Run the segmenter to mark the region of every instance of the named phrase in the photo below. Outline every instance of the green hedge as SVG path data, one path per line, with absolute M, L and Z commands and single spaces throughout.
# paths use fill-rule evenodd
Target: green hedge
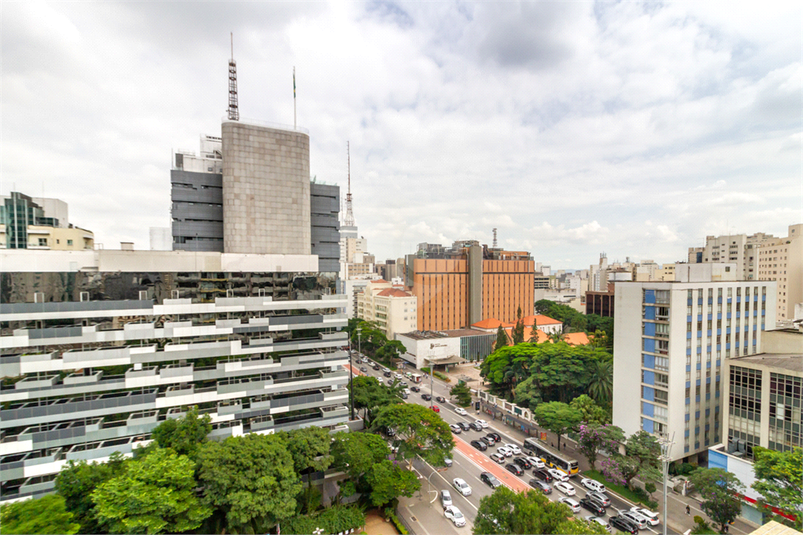
M 595 470 L 590 470 L 583 473 L 584 476 L 602 483 L 613 492 L 633 502 L 644 505 L 649 509 L 654 509 L 658 507 L 658 504 L 646 497 L 646 492 L 642 490 L 641 494 L 630 489 L 624 486 L 612 483 L 606 480 L 603 474 Z
M 393 523 L 401 535 L 408 535 L 409 533 L 405 527 L 401 522 L 395 513 L 392 507 L 387 507 L 384 511 L 385 516 Z
M 319 528 L 323 530 L 323 534 L 333 534 L 345 532 L 351 529 L 358 529 L 365 526 L 365 515 L 358 507 L 350 505 L 336 505 L 328 508 L 319 513 L 308 516 L 298 516 L 281 523 L 281 530 L 286 533 L 299 534 L 312 533 Z
M 433 373 L 434 377 L 438 378 L 444 381 L 445 382 L 451 382 L 451 378 L 448 376 L 440 372 L 436 371 Z M 421 368 L 421 371 L 425 373 L 430 373 L 430 368 L 428 367 L 423 367 L 425 368 Z

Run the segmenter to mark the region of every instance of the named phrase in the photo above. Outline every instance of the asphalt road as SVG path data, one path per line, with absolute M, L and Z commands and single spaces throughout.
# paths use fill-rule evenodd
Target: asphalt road
M 480 473 L 486 471 L 493 473 L 501 482 L 516 491 L 529 489 L 529 480 L 533 478 L 532 471 L 525 471 L 521 477 L 504 470 L 504 466 L 492 461 L 489 456 L 497 450 L 495 446 L 489 447 L 484 453 L 469 445 L 470 441 L 493 431 L 503 436 L 498 446 L 508 443 L 523 445 L 508 434 L 504 425 L 489 421 L 488 428 L 480 432 L 470 430 L 454 436 L 456 443 L 453 466 L 439 472 L 419 458 L 412 465 L 422 481 L 421 495 L 407 501 L 416 533 L 433 534 L 461 532 L 471 529 L 482 497 L 492 494 L 492 489 L 479 479 Z M 470 411 L 466 417 L 453 412 L 457 406 L 448 402 L 450 386 L 426 379 L 418 385 L 422 389 L 420 393 L 411 392 L 406 402 L 426 406 L 437 405 L 440 410 L 439 414 L 447 424 L 462 422 L 470 423 L 486 416 Z M 458 528 L 443 516 L 439 492 L 444 489 L 449 489 L 455 506 L 465 515 L 468 524 L 464 527 Z M 631 505 L 610 494 L 611 506 L 606 509 L 606 517 L 616 516 L 619 510 L 629 510 Z M 386 384 L 388 379 L 383 376 L 383 367 L 376 371 L 368 364 L 355 363 L 355 374 L 361 366 L 367 369 L 360 374 L 374 377 Z M 458 477 L 464 479 L 472 488 L 472 494 L 464 498 L 452 485 L 452 480 Z M 587 492 L 580 484 L 581 477 L 577 476 L 569 480 L 576 494 L 570 497 L 579 501 Z M 645 528 L 640 533 L 662 534 L 662 524 Z M 546 497 L 556 502 L 564 495 L 553 487 L 553 492 Z M 421 393 L 431 393 L 432 402 L 422 399 Z M 575 516 L 582 517 L 590 515 L 589 511 L 582 509 Z M 447 403 L 434 402 L 436 396 L 442 396 L 447 399 Z M 412 382 L 404 378 L 403 382 L 411 386 Z

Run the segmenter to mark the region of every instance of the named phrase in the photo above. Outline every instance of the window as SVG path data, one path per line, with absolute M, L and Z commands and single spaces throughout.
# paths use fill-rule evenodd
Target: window
M 70 246 L 74 245 L 73 244 L 73 240 L 72 239 L 68 239 L 67 241 L 67 245 Z
M 47 246 L 47 238 L 38 238 L 38 245 L 41 246 Z

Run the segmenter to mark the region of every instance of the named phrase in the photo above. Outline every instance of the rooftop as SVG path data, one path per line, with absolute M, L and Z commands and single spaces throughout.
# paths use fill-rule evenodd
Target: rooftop
M 472 329 L 456 329 L 450 330 L 441 331 L 450 337 L 480 336 L 488 336 L 491 334 L 480 331 Z
M 766 353 L 761 354 L 737 357 L 726 359 L 732 364 L 754 364 L 793 371 L 799 373 L 803 372 L 803 354 L 788 354 Z
M 443 332 L 433 331 L 413 331 L 408 333 L 398 333 L 408 338 L 415 340 L 423 340 L 445 338 L 449 336 Z

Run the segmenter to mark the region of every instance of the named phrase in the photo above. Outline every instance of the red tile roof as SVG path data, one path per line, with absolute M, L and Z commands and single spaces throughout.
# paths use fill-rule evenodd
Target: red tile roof
M 380 291 L 376 296 L 391 297 L 412 297 L 412 295 L 405 291 L 394 288 L 390 288 Z

